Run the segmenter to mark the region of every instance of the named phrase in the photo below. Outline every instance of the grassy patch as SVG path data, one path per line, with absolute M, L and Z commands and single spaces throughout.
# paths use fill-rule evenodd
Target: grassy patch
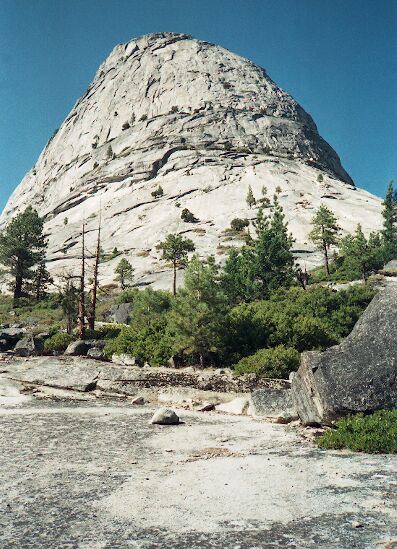
M 316 442 L 321 448 L 332 449 L 340 449 L 347 448 L 357 452 L 376 453 L 397 453 L 397 410 L 382 410 L 369 415 L 358 414 L 341 419 L 337 422 L 335 430 L 328 431 L 318 438 Z

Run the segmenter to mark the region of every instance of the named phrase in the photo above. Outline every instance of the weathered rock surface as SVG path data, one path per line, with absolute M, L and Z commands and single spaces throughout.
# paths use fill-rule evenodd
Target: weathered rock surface
M 67 356 L 86 356 L 88 351 L 93 346 L 90 342 L 82 340 L 76 340 L 78 341 L 71 342 L 68 346 L 64 353 Z
M 21 328 L 12 328 L 0 328 L 0 351 L 6 351 L 11 349 L 17 344 L 19 340 L 25 336 L 25 330 Z
M 89 349 L 87 353 L 87 357 L 97 360 L 103 360 L 105 359 L 105 355 L 104 354 L 103 349 L 102 349 L 98 347 L 93 347 Z
M 112 362 L 115 364 L 123 366 L 138 366 L 140 367 L 144 365 L 143 360 L 138 357 L 131 356 L 126 354 L 123 354 L 119 355 L 112 355 Z
M 119 303 L 121 304 L 116 304 L 111 307 L 107 315 L 111 320 L 113 322 L 119 324 L 128 324 L 131 319 L 132 307 L 132 303 Z
M 43 351 L 44 347 L 43 340 L 36 338 L 31 335 L 24 337 L 17 342 L 14 349 L 16 355 L 18 356 L 25 357 L 34 356 L 38 354 Z
M 111 253 L 115 247 L 135 265 L 135 283 L 170 287 L 170 272 L 162 263 L 155 245 L 169 232 L 183 233 L 193 239 L 199 253 L 223 255 L 230 242 L 225 244 L 223 232 L 234 217 L 253 218 L 257 212 L 248 209 L 245 200 L 249 184 L 258 198 L 265 183 L 271 196 L 278 185 L 281 189 L 280 201 L 285 210 L 290 229 L 296 238 L 296 255 L 312 265 L 320 258 L 307 239 L 311 218 L 321 203 L 329 205 L 335 212 L 343 228 L 352 232 L 359 221 L 366 232 L 381 226 L 381 200 L 355 187 L 333 149 L 321 138 L 312 119 L 289 94 L 279 88 L 261 67 L 218 46 L 201 41 L 184 34 L 162 33 L 147 35 L 117 46 L 99 68 L 94 80 L 48 143 L 33 168 L 26 175 L 10 199 L 0 220 L 0 228 L 27 205 L 33 205 L 45 219 L 45 231 L 49 236 L 48 267 L 53 275 L 78 267 L 81 225 L 85 219 L 87 249 L 94 249 L 100 205 L 102 213 L 102 237 L 104 252 L 110 256 L 101 266 L 101 281 L 112 281 L 119 258 Z M 181 221 L 182 208 L 188 208 L 199 221 L 194 225 Z M 163 196 L 156 198 L 151 194 L 160 186 L 164 189 Z
M 219 404 L 215 407 L 216 411 L 236 415 L 247 415 L 249 412 L 250 401 L 249 397 L 238 397 L 228 402 Z
M 153 416 L 150 421 L 151 424 L 168 425 L 173 425 L 181 423 L 179 417 L 174 410 L 165 408 L 161 408 L 155 412 Z
M 201 391 L 210 391 L 222 393 L 243 393 L 247 393 L 256 388 L 265 387 L 283 388 L 290 386 L 286 380 L 269 380 L 247 376 L 235 376 L 210 369 L 204 371 L 191 369 L 185 370 L 157 367 L 156 368 L 131 366 L 125 367 L 106 362 L 92 360 L 82 357 L 36 357 L 28 360 L 18 359 L 9 362 L 6 367 L 8 378 L 37 385 L 45 385 L 78 391 L 86 391 L 95 389 L 108 393 L 117 393 L 128 396 L 136 396 L 139 389 L 164 390 L 170 391 L 170 399 L 174 398 L 172 394 L 180 388 L 191 388 Z
M 148 424 L 153 411 L 123 402 L 40 401 L 32 399 L 23 405 L 0 407 L 0 547 L 12 549 L 76 548 L 83 549 L 142 547 L 154 549 L 296 547 L 300 549 L 329 548 L 393 548 L 391 540 L 397 540 L 396 480 L 397 464 L 395 456 L 356 454 L 324 451 L 312 446 L 291 428 L 253 421 L 249 417 L 183 412 L 184 427 L 156 427 Z M 363 524 L 363 528 L 351 528 L 353 520 Z M 191 460 L 192 453 L 200 457 Z
M 322 352 L 308 352 L 302 354 L 300 368 L 292 379 L 292 395 L 299 416 L 304 423 L 309 424 L 320 423 L 329 424 L 345 414 L 360 412 L 369 412 L 381 409 L 391 409 L 397 407 L 397 287 L 390 285 L 374 298 L 348 337 L 339 345 Z
M 297 418 L 297 412 L 294 405 L 290 388 L 279 389 L 275 388 L 263 388 L 252 391 L 250 404 L 253 416 L 276 418 L 283 417 L 292 419 Z
M 142 396 L 139 396 L 132 398 L 131 403 L 133 405 L 143 405 L 145 404 L 145 400 Z

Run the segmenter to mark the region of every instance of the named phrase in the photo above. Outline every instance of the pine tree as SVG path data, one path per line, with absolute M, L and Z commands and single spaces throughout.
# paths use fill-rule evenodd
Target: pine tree
M 256 200 L 253 194 L 253 192 L 251 186 L 249 184 L 248 191 L 246 198 L 246 202 L 250 209 L 256 204 Z
M 323 252 L 326 271 L 328 276 L 330 275 L 329 264 L 329 250 L 332 245 L 336 245 L 338 243 L 338 239 L 340 228 L 337 223 L 337 219 L 332 211 L 328 207 L 321 205 L 317 213 L 314 217 L 312 221 L 313 228 L 309 235 L 309 237 L 319 250 Z
M 99 273 L 100 256 L 101 226 L 101 220 L 99 223 L 97 238 L 97 242 L 95 258 L 91 291 L 90 308 L 89 306 L 88 325 L 89 329 L 93 331 L 95 328 L 96 314 L 97 302 L 97 298 L 99 283 L 98 277 Z
M 269 293 L 277 288 L 290 286 L 295 276 L 294 269 L 294 261 L 292 253 L 292 246 L 294 241 L 291 234 L 288 233 L 288 228 L 282 207 L 279 201 L 276 193 L 273 198 L 272 212 L 265 217 L 263 208 L 260 208 L 255 224 L 257 235 L 253 243 L 256 260 L 256 276 L 261 286 L 260 293 L 262 299 L 268 298 Z
M 34 272 L 31 284 L 28 285 L 35 298 L 37 302 L 38 302 L 46 297 L 48 287 L 53 283 L 53 279 L 47 269 L 44 261 L 40 263 L 40 264 Z
M 78 332 L 80 340 L 84 340 L 86 331 L 85 319 L 86 315 L 85 290 L 85 225 L 83 222 L 82 229 L 82 249 L 81 266 L 80 285 L 79 290 L 78 313 Z
M 385 262 L 386 262 L 396 257 L 397 253 L 397 200 L 396 193 L 393 188 L 393 182 L 391 181 L 388 186 L 384 201 L 383 202 L 383 207 L 382 216 L 384 217 L 382 234 L 384 246 Z
M 63 277 L 64 281 L 64 285 L 59 294 L 60 304 L 65 315 L 67 323 L 66 328 L 68 334 L 72 334 L 74 326 L 76 322 L 78 315 L 79 289 L 74 285 L 73 277 L 66 275 Z
M 261 199 L 260 197 L 259 202 L 263 207 L 267 207 L 270 206 L 270 199 L 268 198 L 267 191 L 268 193 L 266 186 L 262 186 L 261 193 Z
M 193 252 L 195 249 L 194 243 L 190 240 L 176 234 L 169 234 L 164 241 L 159 243 L 157 246 L 158 250 L 162 251 L 162 259 L 171 262 L 173 267 L 173 295 L 176 295 L 176 286 L 177 268 L 186 265 L 188 254 L 189 252 Z
M 221 274 L 221 286 L 228 299 L 229 304 L 233 306 L 245 302 L 250 302 L 259 298 L 260 292 L 260 286 L 256 276 L 256 257 L 252 246 L 248 245 L 238 250 L 236 247 L 230 250 Z
M 359 223 L 353 235 L 348 235 L 341 240 L 340 247 L 341 253 L 343 257 L 343 268 L 353 272 L 356 271 L 366 284 L 370 273 L 382 267 L 381 247 L 379 237 L 373 232 L 367 240 Z
M 243 302 L 249 302 L 254 300 L 267 298 L 272 291 L 281 287 L 289 287 L 295 278 L 294 261 L 292 253 L 293 238 L 288 232 L 288 228 L 284 216 L 283 210 L 278 200 L 278 196 L 274 195 L 272 207 L 269 213 L 265 215 L 264 206 L 260 207 L 254 226 L 256 230 L 256 236 L 249 238 L 246 245 L 239 250 L 231 249 L 221 276 L 221 284 L 229 300 L 230 304 L 234 305 Z
M 0 235 L 0 263 L 4 265 L 8 273 L 12 275 L 13 281 L 12 285 L 14 296 L 14 306 L 18 306 L 18 301 L 22 295 L 24 282 L 31 279 L 33 275 L 32 267 L 43 262 L 47 246 L 47 242 L 43 234 L 43 220 L 39 216 L 36 210 L 29 206 L 25 211 L 17 215 Z
M 197 356 L 201 367 L 205 366 L 212 354 L 219 354 L 222 348 L 222 335 L 224 334 L 227 305 L 226 297 L 219 286 L 219 270 L 212 256 L 206 261 L 201 261 L 195 255 L 190 262 L 186 271 L 184 288 L 178 291 L 170 320 L 172 330 L 175 336 L 175 352 Z
M 116 281 L 120 282 L 121 288 L 123 291 L 128 286 L 128 282 L 132 282 L 133 274 L 134 270 L 130 262 L 126 258 L 122 258 L 118 264 L 115 270 L 116 275 Z

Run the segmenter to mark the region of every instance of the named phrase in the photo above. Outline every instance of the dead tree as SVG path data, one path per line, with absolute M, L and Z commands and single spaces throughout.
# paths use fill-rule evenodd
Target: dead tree
M 306 268 L 306 264 L 305 267 L 304 272 L 299 266 L 296 272 L 296 276 L 299 283 L 305 291 L 307 287 L 309 282 L 309 275 Z
M 91 292 L 90 313 L 88 319 L 88 326 L 90 330 L 95 330 L 96 310 L 97 299 L 98 281 L 98 276 L 100 257 L 100 243 L 101 227 L 101 223 L 99 223 L 98 232 L 97 245 L 96 250 L 94 267 L 93 280 Z
M 83 222 L 82 233 L 82 251 L 81 270 L 80 281 L 79 304 L 78 329 L 79 339 L 84 340 L 85 338 L 85 283 L 85 226 Z
M 79 288 L 75 281 L 76 280 L 80 281 L 80 276 L 64 271 L 58 275 L 59 281 L 52 284 L 58 289 L 59 295 L 59 302 L 66 318 L 66 327 L 67 333 L 72 334 L 78 317 L 79 292 Z

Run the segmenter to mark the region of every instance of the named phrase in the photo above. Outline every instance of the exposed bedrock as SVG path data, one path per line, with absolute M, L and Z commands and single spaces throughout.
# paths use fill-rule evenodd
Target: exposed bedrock
M 307 424 L 331 424 L 340 417 L 352 413 L 362 412 L 366 413 L 382 409 L 397 408 L 397 287 L 389 286 L 374 298 L 350 334 L 340 345 L 332 347 L 323 352 L 307 352 L 302 354 L 300 367 L 292 380 L 292 393 L 295 406 L 302 421 Z
M 251 218 L 257 214 L 248 208 L 245 199 L 249 184 L 258 199 L 264 184 L 271 196 L 277 187 L 281 188 L 280 200 L 296 242 L 297 255 L 310 265 L 319 261 L 307 237 L 313 215 L 321 203 L 329 205 L 336 213 L 343 229 L 351 231 L 359 221 L 367 233 L 381 225 L 381 203 L 379 199 L 355 187 L 332 147 L 320 136 L 310 115 L 287 93 L 275 84 L 261 67 L 221 47 L 198 40 L 184 34 L 161 33 L 147 35 L 117 46 L 99 68 L 93 82 L 49 141 L 34 166 L 26 175 L 10 199 L 0 219 L 0 230 L 17 212 L 32 204 L 46 220 L 45 230 L 49 237 L 48 265 L 53 275 L 78 269 L 82 221 L 86 221 L 88 250 L 94 250 L 100 210 L 102 219 L 102 246 L 109 259 L 101 265 L 101 281 L 111 282 L 119 256 L 110 254 L 115 247 L 134 264 L 136 283 L 169 287 L 169 271 L 161 263 L 155 244 L 168 233 L 189 233 L 201 255 L 215 254 L 221 260 L 229 243 L 223 247 L 224 231 L 234 217 Z M 194 226 L 181 220 L 181 210 L 188 207 L 199 221 Z M 160 184 L 165 194 L 156 198 L 152 194 Z

